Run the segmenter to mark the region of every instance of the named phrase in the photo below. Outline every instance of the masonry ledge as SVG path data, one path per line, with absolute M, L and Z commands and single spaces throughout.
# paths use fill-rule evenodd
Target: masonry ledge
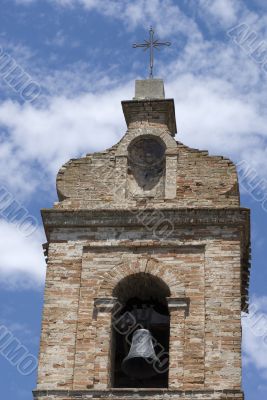
M 222 400 L 226 399 L 230 400 L 234 399 L 239 400 L 243 400 L 243 392 L 240 390 L 231 389 L 215 390 L 210 389 L 196 390 L 179 390 L 155 388 L 133 388 L 125 389 L 113 388 L 115 389 L 97 390 L 90 389 L 86 390 L 33 390 L 34 399 L 38 399 L 43 397 L 52 396 L 55 398 L 92 399 L 105 399 L 128 398 L 130 399 L 139 397 L 143 399 L 159 399 L 166 398 L 198 400 L 198 399 L 202 400 Z
M 250 210 L 246 208 L 237 208 L 186 208 L 172 209 L 168 208 L 148 209 L 119 209 L 115 210 L 101 209 L 96 210 L 84 209 L 77 210 L 55 209 L 42 209 L 41 212 L 45 229 L 48 234 L 52 228 L 95 227 L 143 226 L 144 217 L 155 216 L 156 211 L 167 220 L 172 221 L 173 225 L 178 227 L 183 226 L 202 225 L 206 226 L 211 225 L 224 225 L 241 227 L 246 230 L 247 236 L 249 231 L 249 224 Z

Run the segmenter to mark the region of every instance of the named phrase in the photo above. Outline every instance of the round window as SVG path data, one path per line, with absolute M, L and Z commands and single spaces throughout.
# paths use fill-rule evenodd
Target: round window
M 142 168 L 149 168 L 147 169 L 158 167 L 163 164 L 165 153 L 165 149 L 163 145 L 157 140 L 153 138 L 149 137 L 144 138 L 140 137 L 140 138 L 134 141 L 129 147 L 129 158 L 131 163 Z
M 144 190 L 151 190 L 157 185 L 165 170 L 165 146 L 159 139 L 155 139 L 149 136 L 147 137 L 140 137 L 131 143 L 128 149 L 128 173 L 132 175 L 135 179 L 139 187 L 140 187 Z

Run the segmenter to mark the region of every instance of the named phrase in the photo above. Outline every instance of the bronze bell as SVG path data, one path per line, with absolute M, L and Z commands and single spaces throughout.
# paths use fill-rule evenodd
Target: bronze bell
M 131 346 L 129 353 L 124 359 L 122 363 L 122 369 L 125 374 L 133 378 L 137 378 L 139 379 L 152 377 L 158 373 L 155 369 L 155 363 L 159 361 L 155 353 L 153 345 L 151 333 L 146 329 L 137 329 L 133 334 Z

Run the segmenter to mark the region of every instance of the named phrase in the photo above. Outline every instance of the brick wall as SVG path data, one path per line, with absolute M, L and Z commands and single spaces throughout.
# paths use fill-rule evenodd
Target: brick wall
M 168 195 L 167 191 L 160 196 L 155 197 L 154 193 L 147 193 L 146 199 L 145 207 L 162 208 L 203 207 L 239 207 L 239 196 L 236 169 L 233 163 L 228 159 L 217 156 L 210 156 L 207 152 L 189 148 L 173 139 L 165 125 L 157 124 L 153 125 L 142 122 L 135 122 L 130 125 L 126 134 L 118 145 L 105 152 L 92 154 L 77 160 L 72 160 L 61 168 L 58 175 L 57 186 L 61 202 L 56 204 L 56 208 L 70 209 L 133 208 L 142 206 L 138 200 L 133 198 L 129 185 L 131 178 L 128 169 L 127 148 L 136 137 L 150 135 L 160 139 L 166 144 L 166 164 L 170 167 L 166 171 L 166 184 L 171 183 L 167 188 L 174 195 Z
M 122 102 L 128 130 L 120 142 L 110 149 L 68 162 L 60 169 L 57 179 L 58 201 L 51 210 L 43 210 L 42 214 L 48 240 L 48 264 L 45 293 L 37 388 L 34 394 L 36 400 L 109 399 L 156 399 L 169 398 L 185 400 L 243 399 L 241 384 L 241 336 L 240 315 L 246 301 L 249 275 L 249 211 L 240 207 L 236 168 L 230 160 L 187 147 L 173 138 L 176 129 L 173 102 L 168 100 Z M 139 273 L 146 273 L 159 278 L 169 289 L 168 303 L 170 316 L 169 374 L 168 389 L 113 389 L 111 376 L 112 316 L 116 302 L 114 289 L 123 278 Z M 156 140 L 164 146 L 163 168 L 155 185 L 146 185 L 142 188 L 135 179 L 146 180 L 146 174 L 129 161 L 129 147 L 135 140 L 149 137 Z
M 240 342 L 241 338 L 240 325 L 240 238 L 237 227 L 211 227 L 206 228 L 182 229 L 175 229 L 166 242 L 151 241 L 150 233 L 143 228 L 131 230 L 131 239 L 127 241 L 128 230 L 124 230 L 124 236 L 116 240 L 116 230 L 80 228 L 73 229 L 59 228 L 53 230 L 50 237 L 48 270 L 46 285 L 38 385 L 38 389 L 55 389 L 64 388 L 70 390 L 102 389 L 107 391 L 110 381 L 110 365 L 109 352 L 111 321 L 111 313 L 106 311 L 102 313 L 95 310 L 95 299 L 113 298 L 113 290 L 121 279 L 131 274 L 145 271 L 159 277 L 169 286 L 172 298 L 190 299 L 188 314 L 184 316 L 183 338 L 178 349 L 174 346 L 174 360 L 180 350 L 180 362 L 172 364 L 172 353 L 170 363 L 169 384 L 172 389 L 194 390 L 205 389 L 239 389 L 241 372 L 240 357 Z M 170 352 L 180 318 L 172 313 L 170 348 Z

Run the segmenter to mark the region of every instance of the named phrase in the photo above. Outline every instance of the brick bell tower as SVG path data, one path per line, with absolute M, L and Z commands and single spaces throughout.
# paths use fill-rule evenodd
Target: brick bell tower
M 220 156 L 211 156 L 205 151 L 190 148 L 175 140 L 176 127 L 174 101 L 165 98 L 163 81 L 158 79 L 137 80 L 134 100 L 121 102 L 128 129 L 119 143 L 107 150 L 71 160 L 60 169 L 57 179 L 58 201 L 52 209 L 41 210 L 48 242 L 47 251 L 48 257 L 37 389 L 33 391 L 35 400 L 73 400 L 77 399 L 142 400 L 167 399 L 172 400 L 243 400 L 241 384 L 241 310 L 246 310 L 249 274 L 250 224 L 249 210 L 240 207 L 238 180 L 235 166 L 230 160 Z

